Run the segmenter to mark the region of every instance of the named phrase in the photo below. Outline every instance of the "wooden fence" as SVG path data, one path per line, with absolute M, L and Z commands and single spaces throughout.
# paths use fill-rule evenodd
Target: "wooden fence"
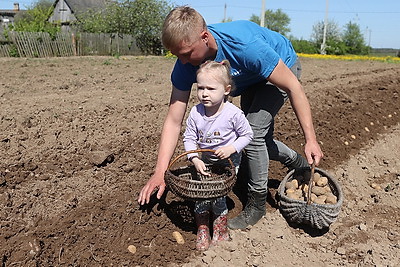
M 140 55 L 142 54 L 136 43 L 135 38 L 130 35 L 117 34 L 71 33 L 58 33 L 54 36 L 50 36 L 50 34 L 41 32 L 9 32 L 9 41 L 0 43 L 0 57 L 9 57 L 13 56 L 26 57 L 63 57 L 74 56 L 97 55 Z

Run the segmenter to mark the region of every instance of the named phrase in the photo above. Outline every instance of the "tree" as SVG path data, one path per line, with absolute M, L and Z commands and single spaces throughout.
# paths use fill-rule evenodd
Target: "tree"
M 47 0 L 39 0 L 31 5 L 25 12 L 20 12 L 15 18 L 14 24 L 9 26 L 8 30 L 20 31 L 33 32 L 46 32 L 52 35 L 60 31 L 60 27 L 56 25 L 51 24 L 47 20 L 53 11 L 53 1 Z
M 260 17 L 254 14 L 253 13 L 249 20 L 259 25 L 261 24 L 261 22 Z
M 280 33 L 285 36 L 290 32 L 290 28 L 288 26 L 290 23 L 290 17 L 280 9 L 278 9 L 275 11 L 269 9 L 265 11 L 265 15 L 264 26 L 272 30 Z M 253 14 L 250 18 L 250 21 L 252 21 L 260 25 L 260 21 L 261 21 L 259 16 Z
M 350 21 L 350 22 L 346 24 L 343 36 L 343 41 L 347 47 L 347 53 L 354 54 L 367 54 L 368 52 L 368 48 L 366 47 L 364 38 L 362 34 L 361 33 L 359 25 Z
M 126 0 L 122 1 L 111 1 L 103 11 L 88 11 L 80 16 L 77 26 L 81 31 L 91 32 L 112 33 L 130 34 L 136 37 L 138 47 L 145 53 L 160 54 L 162 48 L 160 36 L 163 22 L 166 16 L 172 8 L 165 0 Z
M 328 20 L 327 24 L 326 35 L 326 53 L 329 54 L 331 53 L 336 54 L 341 52 L 338 52 L 343 50 L 341 49 L 336 50 L 336 47 L 328 47 L 333 45 L 335 45 L 333 46 L 339 45 L 342 40 L 341 36 L 340 29 L 337 23 L 331 20 Z M 315 46 L 320 48 L 323 41 L 324 29 L 324 21 L 319 21 L 313 25 L 313 30 L 311 38 L 311 41 L 314 42 Z

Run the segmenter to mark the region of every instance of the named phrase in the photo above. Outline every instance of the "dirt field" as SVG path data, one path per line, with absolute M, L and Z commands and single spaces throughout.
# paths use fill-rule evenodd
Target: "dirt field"
M 325 156 L 319 167 L 325 169 L 339 180 L 345 195 L 345 200 L 340 215 L 327 232 L 289 225 L 280 213 L 276 201 L 276 189 L 287 171 L 274 162 L 271 167 L 270 194 L 266 217 L 247 231 L 231 231 L 232 240 L 203 253 L 195 252 L 195 227 L 191 211 L 192 206 L 168 193 L 162 201 L 153 201 L 149 206 L 139 207 L 136 201 L 139 192 L 150 176 L 155 165 L 159 137 L 169 98 L 170 88 L 169 78 L 174 60 L 155 57 L 88 57 L 82 58 L 26 59 L 0 58 L 0 174 L 0 254 L 3 267 L 14 266 L 398 266 L 400 250 L 400 94 L 400 65 L 387 63 L 316 60 L 303 58 L 303 84 L 312 106 L 316 130 Z M 277 116 L 276 137 L 302 153 L 303 136 L 288 102 Z M 228 203 L 231 217 L 242 207 L 238 198 L 231 194 Z M 180 231 L 187 242 L 183 245 L 177 244 L 172 236 L 173 231 Z M 133 254 L 126 249 L 130 245 L 136 246 L 137 252 Z M 181 142 L 175 154 L 184 151 Z M 192 97 L 191 105 L 197 102 Z

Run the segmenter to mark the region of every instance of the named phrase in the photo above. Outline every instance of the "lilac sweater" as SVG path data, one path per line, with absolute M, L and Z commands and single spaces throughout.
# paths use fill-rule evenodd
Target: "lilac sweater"
M 215 150 L 215 149 L 229 145 L 234 145 L 236 152 L 240 152 L 245 146 L 249 144 L 253 136 L 253 132 L 242 110 L 241 110 L 230 102 L 225 102 L 224 106 L 221 112 L 214 116 L 208 118 L 205 114 L 205 109 L 203 104 L 198 104 L 191 109 L 188 119 L 183 141 L 184 145 L 186 151 L 193 150 L 200 148 L 202 149 L 206 148 Z

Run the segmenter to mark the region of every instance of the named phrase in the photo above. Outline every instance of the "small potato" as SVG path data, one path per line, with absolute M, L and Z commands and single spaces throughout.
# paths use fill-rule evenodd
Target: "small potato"
M 303 197 L 303 190 L 302 192 L 301 188 L 300 188 L 296 190 L 295 193 L 299 198 Z
M 297 179 L 294 179 L 291 181 L 293 185 L 296 189 L 299 187 L 299 183 Z
M 184 244 L 185 242 L 183 237 L 178 231 L 174 231 L 172 234 L 178 244 Z
M 319 204 L 325 204 L 326 198 L 328 198 L 324 195 L 322 195 L 318 196 L 315 200 L 314 203 Z
M 377 190 L 381 190 L 382 189 L 381 186 L 375 183 L 372 183 L 370 186 L 375 189 Z
M 311 193 L 311 198 L 310 196 L 312 203 L 313 201 L 314 203 L 317 198 L 317 194 L 316 196 L 314 193 Z
M 286 189 L 297 189 L 298 187 L 298 181 L 295 179 L 291 181 L 286 183 L 285 186 Z
M 135 254 L 137 250 L 135 246 L 133 245 L 129 245 L 127 249 L 129 249 L 127 250 L 133 254 Z
M 316 182 L 317 185 L 322 187 L 328 184 L 328 178 L 326 177 L 322 177 L 317 181 L 319 182 Z
M 326 193 L 324 188 L 322 187 L 316 186 L 312 188 L 312 193 L 313 193 L 318 196 L 323 195 Z
M 304 184 L 301 186 L 302 192 L 307 193 L 308 191 L 309 186 L 306 184 Z
M 329 195 L 328 195 L 325 201 L 327 204 L 336 204 L 337 202 L 337 197 L 335 195 L 331 194 Z
M 333 196 L 335 195 L 331 192 L 327 192 L 325 195 L 328 197 Z
M 285 187 L 287 190 L 290 189 L 296 189 L 292 183 L 291 182 L 287 182 L 285 185 Z
M 317 182 L 318 181 L 319 181 L 321 177 L 321 175 L 319 173 L 315 172 L 314 175 L 313 180 L 316 184 Z
M 323 187 L 324 191 L 325 191 L 325 195 L 327 195 L 327 193 L 332 193 L 331 188 L 327 185 Z
M 295 193 L 295 189 L 290 188 L 286 190 L 286 194 L 294 194 Z
M 288 195 L 287 193 L 287 197 L 291 199 L 299 200 L 300 198 L 297 194 L 293 193 L 289 193 Z

